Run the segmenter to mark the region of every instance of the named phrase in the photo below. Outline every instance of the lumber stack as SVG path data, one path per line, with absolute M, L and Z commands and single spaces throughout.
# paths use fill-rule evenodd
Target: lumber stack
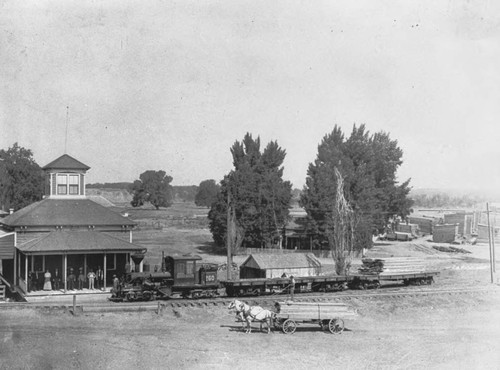
M 277 302 L 277 312 L 279 306 L 279 311 L 278 315 L 283 318 L 289 318 L 295 320 L 328 320 L 334 318 L 338 318 L 353 317 L 357 316 L 357 312 L 353 308 L 346 304 L 342 303 L 338 303 L 298 302 L 287 301 L 283 302 Z
M 403 273 L 422 272 L 426 270 L 426 262 L 424 259 L 413 257 L 393 257 L 389 258 L 379 258 L 381 259 L 366 258 L 362 259 L 362 265 L 358 270 L 360 274 L 367 275 L 375 275 L 382 274 L 387 275 Z

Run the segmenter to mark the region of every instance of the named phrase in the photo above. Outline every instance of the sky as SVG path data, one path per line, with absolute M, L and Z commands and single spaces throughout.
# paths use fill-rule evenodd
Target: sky
M 500 2 L 484 0 L 422 1 L 234 1 L 19 1 L 0 0 L 0 148 L 6 149 L 16 143 L 33 151 L 35 160 L 42 166 L 66 153 L 91 167 L 86 183 L 133 181 L 145 170 L 164 170 L 173 178 L 172 185 L 197 185 L 205 179 L 221 180 L 232 168 L 230 146 L 248 132 L 261 139 L 262 147 L 274 139 L 286 152 L 284 176 L 296 188 L 303 188 L 309 163 L 314 161 L 321 139 L 337 125 L 349 136 L 353 126 L 364 124 L 371 133 L 386 131 L 405 153 L 398 174 L 399 182 L 411 178 L 413 188 L 493 190 L 500 187 Z

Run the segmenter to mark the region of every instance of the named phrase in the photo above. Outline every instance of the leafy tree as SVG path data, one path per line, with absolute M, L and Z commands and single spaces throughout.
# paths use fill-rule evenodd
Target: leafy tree
M 255 139 L 247 132 L 242 142 L 236 141 L 231 148 L 234 168 L 221 182 L 221 190 L 216 202 L 212 203 L 211 209 L 208 216 L 210 221 L 210 229 L 216 243 L 221 244 L 226 243 L 227 231 L 227 218 L 229 213 L 231 227 L 230 232 L 231 244 L 235 250 L 244 245 L 248 247 L 270 247 L 274 244 L 279 244 L 281 240 L 281 231 L 288 220 L 291 195 L 291 182 L 282 180 L 283 170 L 283 163 L 286 153 L 276 142 L 270 142 L 261 153 L 260 146 L 260 138 Z
M 146 202 L 150 202 L 157 210 L 160 207 L 170 207 L 173 203 L 173 196 L 172 187 L 170 184 L 173 178 L 167 175 L 165 171 L 160 170 L 160 171 L 149 170 L 141 173 L 139 180 L 134 181 L 130 190 L 133 195 L 133 198 L 130 204 L 134 207 L 142 206 Z
M 188 185 L 186 186 L 173 186 L 173 192 L 175 201 L 190 202 L 194 202 L 195 198 L 195 196 L 198 190 L 198 186 L 194 185 Z
M 198 192 L 196 193 L 195 200 L 195 204 L 198 206 L 209 207 L 217 200 L 220 190 L 220 186 L 214 181 L 216 180 L 206 180 L 201 182 L 198 188 Z
M 42 199 L 44 183 L 43 173 L 40 167 L 34 160 L 32 151 L 24 148 L 15 143 L 12 147 L 6 150 L 0 150 L 0 206 L 6 209 L 13 208 L 17 210 Z
M 336 125 L 331 134 L 326 135 L 318 147 L 318 154 L 316 160 L 309 165 L 305 186 L 301 196 L 301 202 L 313 224 L 313 232 L 318 233 L 317 246 L 323 249 L 330 249 L 328 235 L 328 228 L 332 218 L 332 210 L 336 200 L 337 179 L 335 175 L 336 166 L 344 181 L 344 192 L 346 200 L 353 207 L 355 223 L 354 242 L 355 249 L 370 248 L 372 239 L 371 235 L 375 230 L 380 231 L 384 228 L 390 218 L 398 215 L 404 218 L 410 213 L 412 202 L 408 197 L 410 189 L 408 180 L 401 184 L 396 181 L 396 170 L 402 163 L 402 151 L 398 146 L 396 141 L 390 139 L 389 134 L 382 132 L 371 135 L 365 128 L 365 124 L 358 127 L 354 126 L 350 137 L 346 139 L 340 128 Z

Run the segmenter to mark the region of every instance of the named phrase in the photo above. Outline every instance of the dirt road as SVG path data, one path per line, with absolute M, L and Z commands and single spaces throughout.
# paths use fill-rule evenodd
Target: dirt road
M 416 298 L 406 297 L 386 299 L 356 299 L 351 302 L 360 312 L 358 319 L 346 322 L 346 331 L 339 336 L 320 331 L 319 327 L 302 325 L 294 335 L 260 333 L 256 324 L 251 334 L 244 334 L 233 316 L 225 307 L 168 309 L 161 315 L 151 312 L 88 314 L 75 317 L 59 311 L 11 310 L 0 310 L 0 369 L 7 369 L 191 369 L 381 369 L 500 369 L 500 293 L 493 294 L 434 296 Z

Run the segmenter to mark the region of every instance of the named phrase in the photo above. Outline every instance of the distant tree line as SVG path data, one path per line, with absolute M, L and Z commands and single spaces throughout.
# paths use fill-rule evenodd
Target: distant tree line
M 130 182 L 115 182 L 111 183 L 105 182 L 107 183 L 102 183 L 86 184 L 86 188 L 105 189 L 115 189 L 119 190 L 128 189 L 134 183 Z
M 413 199 L 415 207 L 426 208 L 472 208 L 479 204 L 487 202 L 487 198 L 483 196 L 474 194 L 452 195 L 442 192 L 432 192 L 428 193 L 411 194 L 411 198 Z

